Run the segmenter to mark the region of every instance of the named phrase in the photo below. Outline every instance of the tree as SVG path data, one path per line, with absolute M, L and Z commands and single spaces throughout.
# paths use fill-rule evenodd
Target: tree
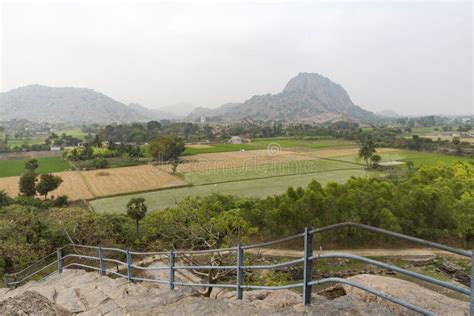
M 140 197 L 138 198 L 132 198 L 127 204 L 127 215 L 134 220 L 135 220 L 136 224 L 136 235 L 137 239 L 140 238 L 139 227 L 139 221 L 143 219 L 145 216 L 147 211 L 147 207 L 145 203 L 145 199 Z
M 374 166 L 378 166 L 378 165 L 382 159 L 380 155 L 376 154 L 373 154 L 370 159 L 373 165 Z
M 180 161 L 176 159 L 172 160 L 171 164 L 172 174 L 175 174 L 176 172 L 176 170 L 180 163 Z
M 146 126 L 148 130 L 156 130 L 161 129 L 161 124 L 157 121 L 151 121 L 147 122 Z
M 457 155 L 461 155 L 462 151 L 461 145 L 461 141 L 459 137 L 453 137 L 452 142 L 456 148 L 456 153 Z
M 63 181 L 61 177 L 53 175 L 54 174 L 43 174 L 41 175 L 40 176 L 40 181 L 36 186 L 36 191 L 40 194 L 44 196 L 44 199 L 46 199 L 49 192 L 54 190 L 58 188 L 59 186 Z
M 150 152 L 155 159 L 159 161 L 167 161 L 171 159 L 175 159 L 175 160 L 179 159 L 179 155 L 183 152 L 185 148 L 184 143 L 182 140 L 172 136 L 165 135 L 161 137 L 156 141 L 150 142 Z
M 28 171 L 34 172 L 39 166 L 39 164 L 37 160 L 35 159 L 31 159 L 25 163 L 25 169 L 30 170 Z
M 36 188 L 37 174 L 31 171 L 27 171 L 27 172 L 23 174 L 20 178 L 19 183 L 19 190 L 22 195 L 27 196 L 34 196 L 36 193 Z
M 189 197 L 177 203 L 176 208 L 168 208 L 161 212 L 156 212 L 147 217 L 146 223 L 148 239 L 159 241 L 169 248 L 196 250 L 214 249 L 234 246 L 240 242 L 246 242 L 249 236 L 257 232 L 256 228 L 251 226 L 241 215 L 237 205 L 238 200 L 231 196 L 214 194 L 206 197 Z M 214 266 L 235 264 L 235 252 L 214 252 L 206 256 L 185 256 L 181 257 L 184 262 L 191 265 L 205 265 Z M 206 278 L 208 284 L 214 284 L 235 271 L 210 269 L 208 271 L 198 270 L 192 272 Z M 209 287 L 203 294 L 208 297 L 211 293 L 213 287 Z
M 0 190 L 0 207 L 10 205 L 13 201 L 4 190 Z
M 361 137 L 359 140 L 359 157 L 364 159 L 365 162 L 367 167 L 369 167 L 369 161 L 371 158 L 376 152 L 375 145 L 371 137 Z

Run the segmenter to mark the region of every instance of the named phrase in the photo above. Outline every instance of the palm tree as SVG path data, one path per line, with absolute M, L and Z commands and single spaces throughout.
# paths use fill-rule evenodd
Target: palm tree
M 366 138 L 361 138 L 359 141 L 359 157 L 364 159 L 366 164 L 367 168 L 369 167 L 369 161 L 371 158 L 376 152 L 375 145 L 373 141 L 370 137 Z
M 133 198 L 128 202 L 127 207 L 127 215 L 131 218 L 136 221 L 136 232 L 137 238 L 140 238 L 139 229 L 139 221 L 143 219 L 145 216 L 147 211 L 147 207 L 144 202 L 145 202 L 145 198 Z

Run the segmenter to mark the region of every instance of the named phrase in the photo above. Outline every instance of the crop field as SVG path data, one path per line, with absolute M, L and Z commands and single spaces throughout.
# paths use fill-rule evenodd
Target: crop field
M 43 144 L 45 140 L 48 137 L 45 135 L 37 135 L 39 136 L 35 136 L 26 138 L 17 139 L 13 138 L 9 138 L 8 141 L 7 145 L 11 148 L 13 148 L 17 146 L 19 147 L 23 145 Z
M 283 163 L 275 163 L 249 166 L 238 168 L 231 168 L 217 169 L 206 171 L 188 172 L 183 174 L 185 181 L 193 185 L 198 185 L 246 180 L 251 179 L 256 179 L 278 177 L 282 181 L 286 181 L 285 176 L 312 174 L 318 177 L 320 173 L 327 173 L 336 171 L 340 171 L 339 176 L 345 173 L 349 175 L 355 171 L 364 169 L 364 166 L 360 164 L 321 159 L 290 161 Z
M 343 182 L 352 176 L 365 176 L 369 173 L 362 169 L 358 170 L 343 170 L 317 173 L 283 176 L 279 176 L 268 178 L 245 180 L 214 184 L 201 185 L 197 186 L 164 190 L 159 191 L 105 198 L 90 201 L 91 206 L 98 212 L 118 212 L 122 213 L 126 212 L 126 203 L 133 197 L 141 197 L 145 198 L 149 211 L 156 211 L 168 207 L 174 206 L 176 202 L 190 196 L 204 195 L 213 193 L 230 194 L 239 196 L 254 197 L 264 197 L 284 192 L 290 186 L 307 186 L 314 178 L 324 184 L 330 181 Z
M 86 199 L 91 199 L 97 197 L 121 194 L 140 191 L 155 190 L 175 186 L 182 186 L 187 184 L 183 180 L 166 172 L 161 171 L 151 170 L 146 166 L 137 166 L 111 169 L 88 171 L 73 171 L 54 173 L 63 179 L 63 182 L 59 188 L 51 193 L 53 195 L 67 195 L 71 200 Z M 20 177 L 7 177 L 0 179 L 0 190 L 5 190 L 9 195 L 14 196 L 19 195 L 18 184 Z
M 264 150 L 259 150 L 248 152 L 235 152 L 204 154 L 186 157 L 187 162 L 177 168 L 184 180 L 192 187 L 175 188 L 150 192 L 97 199 L 90 202 L 91 206 L 98 212 L 124 212 L 126 204 L 132 196 L 140 196 L 145 198 L 150 211 L 154 211 L 169 207 L 188 196 L 195 196 L 216 192 L 251 197 L 264 197 L 284 192 L 290 186 L 306 186 L 311 180 L 315 179 L 325 184 L 331 181 L 338 182 L 344 182 L 352 176 L 378 176 L 383 174 L 376 171 L 365 171 L 364 162 L 357 157 L 358 149 L 353 147 L 310 149 L 304 148 L 289 150 L 283 150 L 272 156 L 268 156 L 268 152 Z M 416 166 L 423 165 L 435 165 L 440 161 L 451 165 L 457 161 L 473 161 L 473 159 L 440 154 L 393 149 L 383 148 L 377 150 L 382 157 L 384 162 L 412 160 Z M 167 166 L 157 166 L 162 171 Z
M 37 158 L 39 163 L 39 167 L 37 170 L 38 173 L 45 173 L 58 172 L 66 170 L 71 168 L 70 164 L 66 161 L 59 157 L 45 157 L 43 158 Z M 26 162 L 31 159 L 10 159 L 8 160 L 0 160 L 0 178 L 3 177 L 18 176 L 25 172 L 24 166 Z
M 263 138 L 254 140 L 250 143 L 238 144 L 208 144 L 197 146 L 195 145 L 187 146 L 184 155 L 191 155 L 209 153 L 229 152 L 233 151 L 265 149 L 270 146 L 274 145 L 282 149 L 303 148 L 313 148 L 311 149 L 336 147 L 353 146 L 356 144 L 349 141 L 334 139 L 308 140 L 287 138 L 286 138 Z
M 382 158 L 382 162 L 399 161 L 405 162 L 409 161 L 413 162 L 414 166 L 426 165 L 427 166 L 434 166 L 439 163 L 444 163 L 448 165 L 451 165 L 459 161 L 464 162 L 469 162 L 474 163 L 474 157 L 460 157 L 451 155 L 435 153 L 414 151 L 406 150 L 397 150 L 385 151 L 377 150 Z M 338 160 L 344 161 L 357 162 L 363 162 L 356 156 L 339 157 Z

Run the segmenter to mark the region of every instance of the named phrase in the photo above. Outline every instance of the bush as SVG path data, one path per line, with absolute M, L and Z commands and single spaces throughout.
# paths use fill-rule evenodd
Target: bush
M 53 206 L 56 207 L 63 207 L 68 206 L 69 202 L 68 197 L 65 195 L 61 195 L 63 196 L 58 196 L 57 198 L 53 200 Z
M 95 158 L 92 163 L 92 167 L 96 169 L 103 169 L 108 167 L 109 165 L 109 163 L 107 159 L 103 158 Z

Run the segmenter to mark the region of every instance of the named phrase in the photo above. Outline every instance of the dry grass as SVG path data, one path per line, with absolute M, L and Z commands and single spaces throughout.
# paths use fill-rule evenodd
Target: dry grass
M 158 189 L 160 188 L 184 185 L 187 183 L 174 176 L 160 170 L 155 170 L 146 165 L 142 166 L 127 167 L 103 170 L 87 171 L 74 171 L 55 173 L 63 179 L 61 186 L 49 194 L 54 196 L 63 195 L 67 195 L 71 200 L 90 199 L 97 197 L 126 193 Z M 19 177 L 6 177 L 0 179 L 0 190 L 4 190 L 11 196 L 17 196 L 19 192 L 18 187 Z
M 177 171 L 181 173 L 221 169 L 238 168 L 249 166 L 261 165 L 274 163 L 295 161 L 300 160 L 307 160 L 312 158 L 305 156 L 292 151 L 277 151 L 270 153 L 266 150 L 253 150 L 251 151 L 200 154 L 188 157 L 187 157 L 186 162 L 178 166 Z M 162 166 L 167 170 L 168 166 Z
M 185 185 L 187 183 L 178 178 L 163 171 L 152 168 L 147 165 L 143 165 L 139 166 L 127 167 L 111 169 L 107 169 L 108 176 L 104 171 L 88 171 L 80 172 L 86 182 L 89 186 L 89 189 L 94 196 L 104 196 L 130 192 L 143 191 L 175 186 Z
M 186 144 L 186 147 L 189 148 L 211 148 L 214 146 L 203 144 Z

